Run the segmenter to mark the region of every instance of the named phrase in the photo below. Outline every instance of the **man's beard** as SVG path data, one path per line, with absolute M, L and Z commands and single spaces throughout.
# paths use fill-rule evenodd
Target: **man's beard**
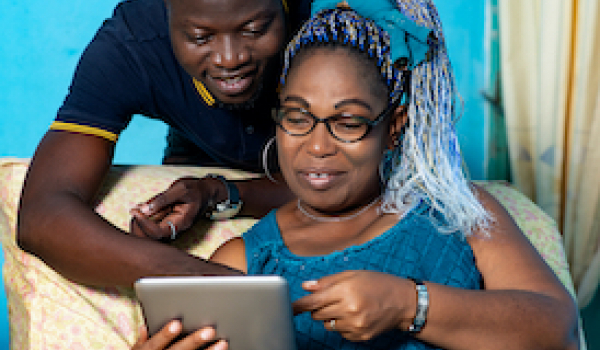
M 251 97 L 247 100 L 243 102 L 239 103 L 226 103 L 219 100 L 215 98 L 215 107 L 231 111 L 249 110 L 254 108 L 255 103 L 259 98 L 263 90 L 263 79 L 261 79 L 258 86 Z
M 239 103 L 228 103 L 220 101 L 215 97 L 215 107 L 222 108 L 226 110 L 235 111 L 249 110 L 254 108 L 258 100 L 273 99 L 277 98 L 276 90 L 279 79 L 279 70 L 276 68 L 278 63 L 278 58 L 273 58 L 268 64 L 264 74 L 258 82 L 258 85 L 252 96 L 246 101 Z M 263 92 L 265 92 L 269 96 L 264 96 Z

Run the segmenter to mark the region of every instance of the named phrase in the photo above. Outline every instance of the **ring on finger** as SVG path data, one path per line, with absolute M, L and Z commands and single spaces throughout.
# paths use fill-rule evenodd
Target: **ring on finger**
M 167 221 L 167 223 L 169 226 L 171 230 L 171 237 L 170 235 L 171 240 L 175 240 L 177 236 L 177 232 L 176 227 L 171 221 Z
M 330 321 L 329 319 L 329 326 L 332 331 L 335 331 L 336 330 L 335 325 L 336 325 L 336 321 L 335 319 L 331 319 Z

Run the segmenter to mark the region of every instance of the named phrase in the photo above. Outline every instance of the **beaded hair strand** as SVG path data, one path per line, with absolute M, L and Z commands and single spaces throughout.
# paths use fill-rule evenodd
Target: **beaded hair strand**
M 492 219 L 477 199 L 462 170 L 462 161 L 455 128 L 457 94 L 450 62 L 444 44 L 444 40 L 438 14 L 430 0 L 397 0 L 398 8 L 404 15 L 418 24 L 431 29 L 437 38 L 435 43 L 428 43 L 436 49 L 430 51 L 425 61 L 415 63 L 413 70 L 402 70 L 390 60 L 390 41 L 388 33 L 372 21 L 349 9 L 328 9 L 317 12 L 301 29 L 287 47 L 281 81 L 282 87 L 289 71 L 291 61 L 303 48 L 331 43 L 353 47 L 375 59 L 389 90 L 389 103 L 393 103 L 407 93 L 408 109 L 408 121 L 398 146 L 389 152 L 382 163 L 382 171 L 384 175 L 385 191 L 381 208 L 384 213 L 406 213 L 424 202 L 430 205 L 429 215 L 434 223 L 445 232 L 461 231 L 466 237 L 478 230 L 486 233 Z
M 336 43 L 341 45 L 353 47 L 366 54 L 371 58 L 377 59 L 377 63 L 381 74 L 390 89 L 389 98 L 393 100 L 399 97 L 403 92 L 407 74 L 397 69 L 391 61 L 389 55 L 389 35 L 374 23 L 360 16 L 353 11 L 344 9 L 331 9 L 319 12 L 306 22 L 294 38 L 290 41 L 285 52 L 283 70 L 280 82 L 281 86 L 285 85 L 291 61 L 301 49 L 311 46 L 317 46 L 321 44 L 327 44 Z

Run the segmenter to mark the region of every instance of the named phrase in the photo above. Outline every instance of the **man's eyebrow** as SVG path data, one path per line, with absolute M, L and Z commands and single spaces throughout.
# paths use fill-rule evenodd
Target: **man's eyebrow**
M 242 23 L 242 27 L 256 21 L 265 21 L 269 23 L 273 21 L 277 16 L 277 12 L 270 9 L 264 9 L 266 10 L 262 10 L 255 14 L 250 17 Z
M 310 107 L 309 103 L 304 99 L 298 96 L 293 96 L 293 95 L 291 96 L 287 96 L 284 100 L 284 102 L 295 102 L 301 104 L 303 107 L 308 108 Z
M 337 109 L 338 109 L 346 105 L 352 104 L 356 104 L 360 105 L 364 107 L 370 111 L 372 111 L 372 109 L 370 105 L 364 101 L 359 99 L 348 99 L 339 102 L 335 104 L 334 108 Z

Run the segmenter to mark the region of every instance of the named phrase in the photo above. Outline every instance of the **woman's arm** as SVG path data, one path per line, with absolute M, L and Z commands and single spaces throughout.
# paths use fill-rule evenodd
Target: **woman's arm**
M 224 265 L 243 272 L 243 273 L 247 273 L 247 265 L 245 253 L 245 245 L 243 239 L 239 236 L 228 241 L 219 247 L 213 254 L 210 259 L 210 261 L 216 263 Z
M 421 340 L 449 350 L 486 349 L 578 349 L 577 313 L 575 303 L 561 283 L 500 204 L 487 192 L 480 190 L 483 204 L 497 220 L 489 238 L 473 237 L 468 240 L 475 255 L 476 263 L 483 276 L 485 290 L 468 290 L 426 282 L 429 293 L 429 308 L 426 323 L 421 332 L 413 336 Z M 316 281 L 306 281 L 303 286 L 310 294 L 294 302 L 294 313 L 311 312 L 313 319 L 323 321 L 327 329 L 336 331 L 348 339 L 354 341 L 364 341 L 393 328 L 407 330 L 415 317 L 417 300 L 415 285 L 412 281 L 387 274 L 369 271 L 347 271 L 324 277 Z M 336 321 L 332 328 L 331 319 Z
M 418 336 L 422 340 L 450 349 L 577 349 L 579 340 L 576 305 L 568 292 L 526 237 L 522 233 L 505 209 L 488 193 L 482 189 L 478 189 L 481 201 L 496 220 L 489 238 L 471 237 L 469 241 L 474 253 L 477 266 L 483 277 L 485 291 L 468 291 L 428 283 L 430 297 L 430 307 L 426 325 Z

